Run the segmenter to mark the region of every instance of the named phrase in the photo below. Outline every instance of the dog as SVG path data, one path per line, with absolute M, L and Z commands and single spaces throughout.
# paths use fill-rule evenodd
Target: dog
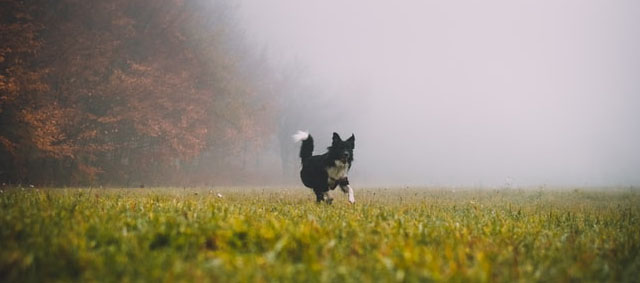
M 330 204 L 333 200 L 329 193 L 339 185 L 341 190 L 348 195 L 348 199 L 351 204 L 355 203 L 355 199 L 353 190 L 349 183 L 347 174 L 350 169 L 354 159 L 353 152 L 355 144 L 355 137 L 352 133 L 351 137 L 343 141 L 337 133 L 333 132 L 332 144 L 326 153 L 319 155 L 313 155 L 314 146 L 313 137 L 307 132 L 299 131 L 292 136 L 296 142 L 302 141 L 299 157 L 301 158 L 302 168 L 300 172 L 300 176 L 302 181 L 305 186 L 313 189 L 318 203 L 324 201 Z

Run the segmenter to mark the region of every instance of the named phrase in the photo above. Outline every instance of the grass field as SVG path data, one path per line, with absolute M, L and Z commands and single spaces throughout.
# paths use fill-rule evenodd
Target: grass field
M 178 189 L 4 189 L 0 194 L 0 282 L 65 281 L 204 281 L 219 282 L 238 281 L 351 282 L 374 281 L 536 281 L 555 282 L 580 281 L 639 282 L 640 274 L 640 190 L 626 188 L 608 189 L 522 190 L 518 189 L 486 190 L 428 188 L 424 189 L 356 189 L 356 205 L 349 205 L 344 195 L 339 195 L 333 205 L 315 204 L 312 192 L 302 188 L 238 188 Z

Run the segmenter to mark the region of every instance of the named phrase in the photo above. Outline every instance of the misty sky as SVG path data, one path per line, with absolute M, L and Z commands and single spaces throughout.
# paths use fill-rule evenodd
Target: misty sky
M 359 84 L 364 91 L 348 94 L 341 103 L 351 103 L 353 114 L 334 129 L 346 136 L 353 132 L 356 136 L 356 162 L 351 175 L 352 183 L 411 185 L 472 185 L 495 186 L 510 182 L 516 185 L 640 185 L 640 0 L 515 1 L 350 1 L 244 0 L 239 7 L 248 37 L 256 48 L 266 47 L 274 63 L 282 66 L 296 62 L 304 63 L 312 80 L 328 86 Z M 328 137 L 317 141 L 328 143 L 330 133 L 311 133 Z

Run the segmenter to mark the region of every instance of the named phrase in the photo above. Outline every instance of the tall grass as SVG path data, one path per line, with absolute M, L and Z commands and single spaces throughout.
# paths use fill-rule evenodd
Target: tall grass
M 575 281 L 638 281 L 640 268 L 640 192 L 633 189 L 517 190 L 376 189 L 356 190 L 356 205 L 348 205 L 345 196 L 338 196 L 333 205 L 315 204 L 312 192 L 301 188 L 277 189 L 241 188 L 186 189 L 161 188 L 157 189 L 5 189 L 0 194 L 0 282 L 45 281 L 174 281 L 178 280 L 222 282 L 235 281 L 355 282 L 370 281 L 541 281 L 552 282 Z

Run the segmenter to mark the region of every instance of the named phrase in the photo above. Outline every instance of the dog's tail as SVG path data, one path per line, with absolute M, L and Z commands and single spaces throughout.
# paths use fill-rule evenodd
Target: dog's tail
M 293 135 L 293 138 L 295 142 L 303 141 L 302 142 L 302 143 L 299 156 L 303 162 L 307 158 L 311 157 L 313 152 L 314 146 L 313 139 L 311 135 L 307 132 L 302 131 L 298 131 L 297 133 Z

